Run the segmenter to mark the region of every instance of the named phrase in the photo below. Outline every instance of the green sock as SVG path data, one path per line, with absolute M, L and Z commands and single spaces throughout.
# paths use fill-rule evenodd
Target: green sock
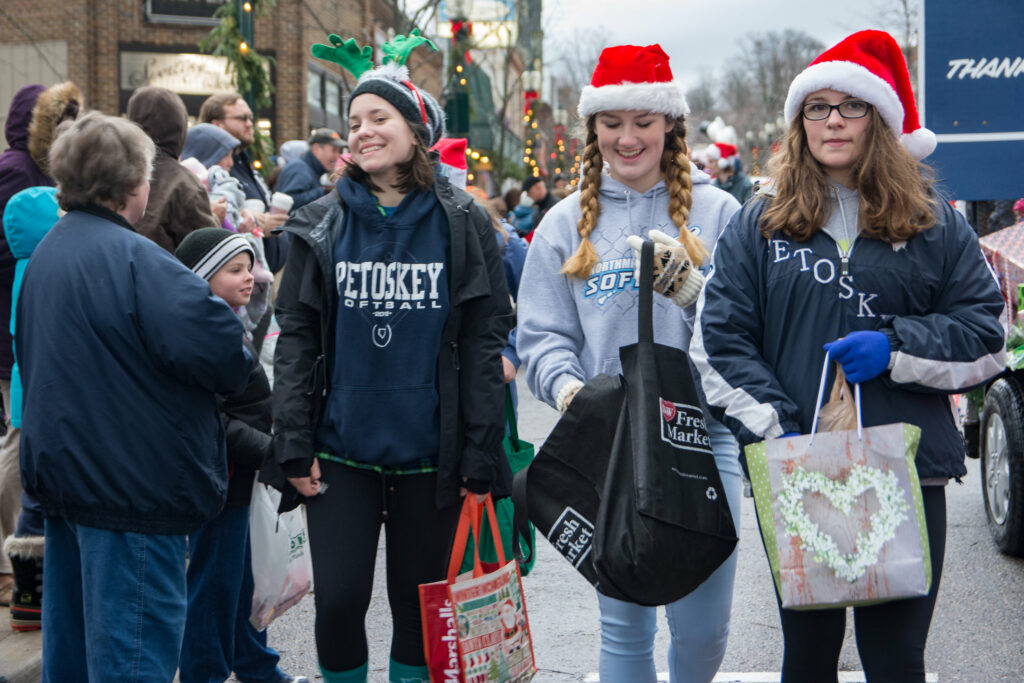
M 367 681 L 368 669 L 368 661 L 359 667 L 345 671 L 337 672 L 327 670 L 321 664 L 320 668 L 324 683 L 364 683 Z
M 389 658 L 389 683 L 429 683 L 429 670 L 427 666 L 414 666 L 401 663 Z

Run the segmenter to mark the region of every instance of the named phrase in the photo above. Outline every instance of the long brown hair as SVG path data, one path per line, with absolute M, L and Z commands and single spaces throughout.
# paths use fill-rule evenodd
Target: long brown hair
M 702 242 L 686 228 L 692 201 L 692 183 L 689 160 L 686 154 L 686 129 L 684 117 L 672 118 L 666 115 L 666 121 L 670 127 L 666 132 L 664 148 L 660 163 L 669 195 L 669 215 L 679 230 L 679 238 L 697 266 L 707 258 L 708 253 Z M 600 211 L 599 191 L 603 166 L 603 159 L 598 147 L 596 127 L 596 115 L 591 115 L 586 122 L 586 141 L 583 157 L 585 170 L 580 183 L 580 202 L 582 214 L 576 227 L 582 240 L 575 253 L 562 265 L 562 272 L 581 279 L 589 277 L 598 261 L 598 255 L 588 237 L 596 227 Z
M 425 142 L 430 136 L 425 124 L 408 122 L 414 138 L 412 157 L 408 161 L 397 164 L 397 184 L 393 187 L 404 195 L 409 193 L 416 189 L 427 191 L 432 190 L 435 177 L 434 164 L 427 149 Z M 373 183 L 369 175 L 350 157 L 346 162 L 342 175 L 368 186 L 371 191 L 382 191 L 382 189 Z
M 891 243 L 905 241 L 935 224 L 936 218 L 935 198 L 931 190 L 931 170 L 912 157 L 873 108 L 866 128 L 862 153 L 853 166 L 850 176 L 859 195 L 860 229 L 865 236 Z M 769 161 L 768 170 L 776 193 L 762 217 L 760 231 L 767 239 L 778 231 L 800 242 L 808 240 L 826 224 L 831 210 L 830 186 L 824 169 L 811 153 L 802 121 L 798 119 L 790 126 L 780 149 Z

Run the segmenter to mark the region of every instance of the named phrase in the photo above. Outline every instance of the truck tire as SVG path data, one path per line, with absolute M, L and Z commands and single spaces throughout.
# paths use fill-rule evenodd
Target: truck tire
M 1024 556 L 1024 394 L 1015 378 L 1002 378 L 993 383 L 986 394 L 980 422 L 982 490 L 989 530 L 999 550 L 1007 555 Z

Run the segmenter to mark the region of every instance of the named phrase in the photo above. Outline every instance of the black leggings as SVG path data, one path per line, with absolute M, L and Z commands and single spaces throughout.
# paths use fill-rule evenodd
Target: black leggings
M 320 459 L 322 479 L 329 484 L 328 491 L 306 502 L 315 589 L 315 636 L 320 666 L 336 673 L 356 668 L 367 662 L 368 654 L 364 620 L 370 602 L 380 526 L 384 524 L 387 542 L 386 564 L 388 597 L 393 619 L 393 635 L 390 654 L 394 661 L 411 666 L 425 665 L 417 585 L 445 578 L 448 558 L 460 512 L 458 504 L 438 511 L 435 502 L 437 474 L 384 475 Z
M 923 683 L 925 679 L 924 651 L 942 572 L 946 531 L 946 512 L 945 489 L 940 486 L 927 486 L 922 489 L 932 568 L 932 583 L 928 595 L 918 598 L 899 600 L 872 606 L 854 608 L 855 633 L 858 650 L 867 681 L 871 683 Z M 779 607 L 784 639 L 784 653 L 782 679 L 784 683 L 828 683 L 837 681 L 838 662 L 845 634 L 846 609 L 799 611 Z

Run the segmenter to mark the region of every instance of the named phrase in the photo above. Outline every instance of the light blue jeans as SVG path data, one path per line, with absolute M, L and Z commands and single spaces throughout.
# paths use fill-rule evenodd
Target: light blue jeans
M 45 519 L 45 546 L 42 651 L 42 682 L 75 681 L 106 681 L 133 682 L 172 681 L 176 673 L 186 620 L 186 537 L 113 531 L 84 526 L 58 518 Z
M 707 683 L 713 679 L 724 657 L 728 636 L 737 554 L 735 550 L 726 561 L 696 590 L 678 601 L 665 606 L 671 637 L 668 655 L 669 674 L 671 683 Z M 655 683 L 656 671 L 653 655 L 657 613 L 655 608 L 621 601 L 598 593 L 601 628 L 601 648 L 599 670 L 601 683 Z M 708 418 L 707 423 L 713 451 L 738 534 L 739 528 L 742 487 L 738 444 L 723 425 Z

